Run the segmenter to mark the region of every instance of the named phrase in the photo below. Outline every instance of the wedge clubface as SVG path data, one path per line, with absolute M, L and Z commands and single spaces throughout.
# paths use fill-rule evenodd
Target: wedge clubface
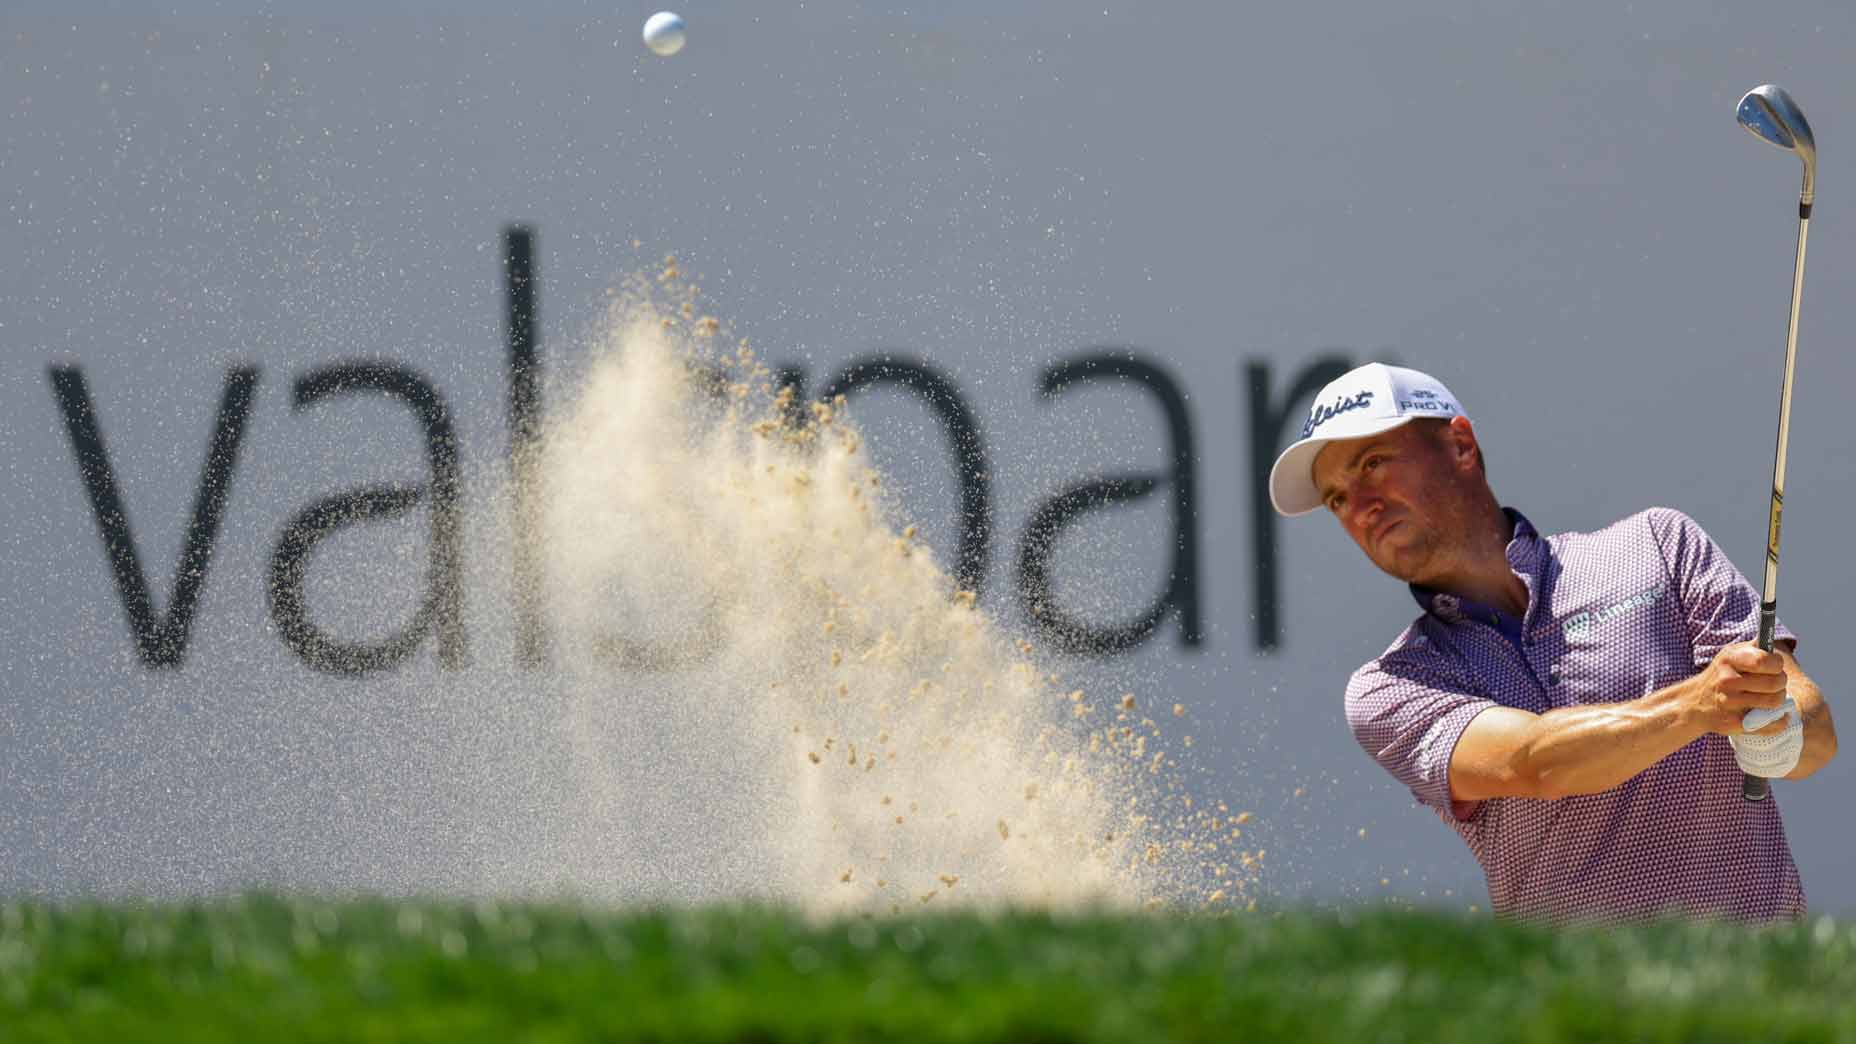
M 1799 312 L 1809 221 L 1814 200 L 1816 154 L 1814 137 L 1802 110 L 1782 88 L 1768 84 L 1749 91 L 1738 104 L 1736 114 L 1739 124 L 1759 138 L 1799 156 L 1804 167 L 1798 214 L 1798 232 L 1782 382 L 1758 641 L 1762 649 L 1771 651 L 1776 623 L 1776 595 L 1785 469 L 1787 455 Z M 1752 731 L 1795 711 L 1796 705 L 1789 697 L 1784 707 L 1748 712 L 1742 726 Z M 1769 794 L 1768 779 L 1743 773 L 1743 797 L 1750 802 L 1764 800 Z M 1741 736 L 1740 743 L 1778 742 L 1776 737 Z

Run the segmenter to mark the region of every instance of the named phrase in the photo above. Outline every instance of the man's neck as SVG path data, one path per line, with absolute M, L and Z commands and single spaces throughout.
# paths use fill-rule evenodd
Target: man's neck
M 1507 547 L 1513 538 L 1514 524 L 1495 502 L 1490 500 L 1482 523 L 1472 528 L 1473 538 L 1462 548 L 1459 560 L 1448 573 L 1425 585 L 1518 616 L 1525 613 L 1528 603 L 1528 588 L 1515 573 L 1507 557 Z

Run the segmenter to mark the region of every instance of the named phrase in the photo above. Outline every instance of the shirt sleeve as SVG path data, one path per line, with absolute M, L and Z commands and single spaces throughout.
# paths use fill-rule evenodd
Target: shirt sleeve
M 1430 807 L 1450 821 L 1456 820 L 1450 795 L 1449 768 L 1455 746 L 1472 719 L 1496 702 L 1470 693 L 1420 664 L 1385 656 L 1356 671 L 1349 684 L 1345 701 L 1346 717 L 1358 744 L 1383 768 L 1409 788 L 1418 801 Z
M 1760 595 L 1696 521 L 1675 509 L 1658 508 L 1646 513 L 1685 616 L 1696 670 L 1706 667 L 1723 648 L 1737 642 L 1752 641 L 1758 638 Z M 1775 628 L 1775 640 L 1796 644 L 1796 636 L 1780 622 Z

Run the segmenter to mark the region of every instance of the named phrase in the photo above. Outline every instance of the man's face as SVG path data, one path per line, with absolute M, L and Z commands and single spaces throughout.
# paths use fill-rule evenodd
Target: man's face
M 1382 570 L 1407 582 L 1424 584 L 1447 571 L 1467 529 L 1469 513 L 1463 493 L 1464 466 L 1474 468 L 1473 457 L 1464 457 L 1464 441 L 1473 451 L 1473 439 L 1465 422 L 1462 431 L 1419 420 L 1374 436 L 1329 443 L 1316 457 L 1312 475 L 1326 506 L 1365 554 Z

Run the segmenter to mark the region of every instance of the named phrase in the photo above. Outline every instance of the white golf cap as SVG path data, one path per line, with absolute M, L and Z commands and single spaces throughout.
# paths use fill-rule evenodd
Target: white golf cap
M 1418 418 L 1447 418 L 1464 415 L 1461 405 L 1441 382 L 1419 371 L 1375 362 L 1359 366 L 1326 385 L 1316 397 L 1298 440 L 1279 455 L 1270 474 L 1270 497 L 1276 510 L 1286 516 L 1303 515 L 1322 507 L 1322 500 L 1311 471 L 1317 454 L 1329 442 L 1373 436 Z

